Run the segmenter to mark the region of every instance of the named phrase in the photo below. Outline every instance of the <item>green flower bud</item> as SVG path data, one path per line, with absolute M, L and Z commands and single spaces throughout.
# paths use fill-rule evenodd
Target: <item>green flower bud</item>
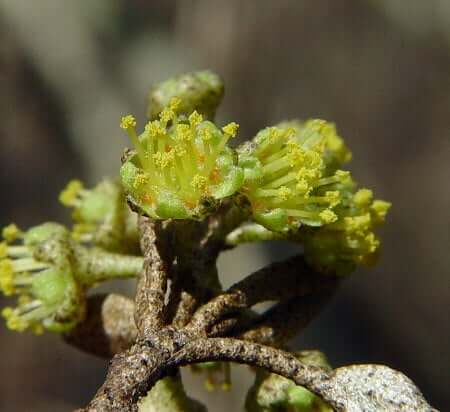
M 232 122 L 221 129 L 209 121 L 204 121 L 201 115 L 194 111 L 187 120 L 181 120 L 176 113 L 181 102 L 176 99 L 160 113 L 160 120 L 150 121 L 141 135 L 137 136 L 135 129 L 135 119 L 131 116 L 127 116 L 122 119 L 121 127 L 127 131 L 136 151 L 127 155 L 120 171 L 123 186 L 128 196 L 128 200 L 138 211 L 155 219 L 201 219 L 218 208 L 221 199 L 234 195 L 243 183 L 244 172 L 237 164 L 236 154 L 226 144 L 230 138 L 235 136 L 238 125 Z
M 178 77 L 171 78 L 157 85 L 151 91 L 149 95 L 149 100 L 148 117 L 152 120 L 157 119 L 159 114 L 168 106 L 173 98 L 179 98 L 181 102 L 178 109 L 178 113 L 187 117 L 191 113 L 195 111 L 209 119 L 213 119 L 215 112 L 223 97 L 224 89 L 222 81 L 219 76 L 210 71 L 200 71 L 182 75 Z

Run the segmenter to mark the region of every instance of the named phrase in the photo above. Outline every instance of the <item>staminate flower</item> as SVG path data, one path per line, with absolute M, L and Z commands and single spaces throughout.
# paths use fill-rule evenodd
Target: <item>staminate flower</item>
M 10 236 L 0 243 L 0 291 L 7 296 L 18 295 L 17 308 L 5 308 L 2 313 L 7 320 L 7 326 L 11 329 L 19 331 L 30 330 L 36 333 L 42 333 L 44 329 L 57 332 L 67 331 L 76 325 L 83 318 L 86 301 L 86 290 L 102 281 L 117 278 L 135 277 L 142 270 L 143 260 L 142 256 L 134 256 L 108 252 L 96 247 L 90 249 L 79 244 L 72 239 L 70 233 L 64 226 L 49 222 L 32 228 L 25 232 L 17 231 L 16 240 L 22 242 L 13 244 Z
M 18 295 L 18 304 L 16 308 L 7 307 L 3 309 L 2 314 L 7 321 L 8 328 L 21 332 L 28 329 L 39 335 L 45 330 L 63 331 L 73 326 L 81 317 L 85 308 L 80 299 L 80 291 L 74 279 L 71 264 L 71 258 L 68 254 L 65 245 L 69 237 L 68 233 L 63 226 L 52 223 L 47 223 L 31 229 L 24 233 L 17 230 L 17 236 L 13 239 L 8 235 L 10 226 L 3 231 L 5 242 L 0 243 L 0 289 L 6 296 Z M 19 239 L 23 241 L 22 245 L 12 245 L 13 241 Z
M 283 122 L 277 125 L 277 127 L 284 128 L 292 128 L 295 135 L 300 135 L 304 129 L 315 131 L 321 135 L 325 142 L 325 149 L 322 156 L 327 170 L 326 170 L 325 174 L 332 174 L 337 170 L 350 161 L 352 157 L 352 153 L 345 144 L 344 140 L 338 134 L 334 124 L 320 119 L 311 119 L 304 122 L 297 120 Z
M 75 180 L 70 181 L 59 197 L 62 204 L 73 209 L 72 217 L 75 223 L 72 230 L 72 235 L 75 240 L 84 243 L 92 243 L 107 250 L 127 252 L 136 251 L 138 246 L 137 216 L 127 207 L 122 187 L 118 181 L 106 179 L 91 189 L 86 189 L 81 181 Z
M 296 122 L 283 123 L 276 127 L 269 127 L 259 132 L 252 142 L 243 145 L 239 150 L 239 164 L 245 171 L 245 182 L 241 190 L 247 197 L 251 203 L 254 219 L 268 229 L 279 232 L 286 232 L 298 229 L 301 225 L 320 226 L 335 222 L 337 217 L 333 209 L 341 202 L 341 193 L 337 190 L 331 189 L 331 185 L 348 179 L 350 173 L 331 167 L 332 159 L 348 160 L 349 155 L 344 155 L 345 147 L 337 144 L 338 139 L 333 126 L 321 120 L 311 120 L 303 124 Z
M 364 188 L 356 190 L 354 182 L 350 180 L 345 184 L 336 184 L 334 188 L 341 193 L 341 203 L 334 209 L 338 220 L 320 228 L 307 231 L 301 236 L 304 243 L 305 257 L 310 264 L 320 271 L 336 273 L 340 275 L 348 274 L 355 270 L 357 265 L 373 265 L 377 259 L 380 242 L 374 232 L 375 228 L 383 223 L 391 204 L 381 200 L 373 200 L 372 191 Z
M 232 195 L 239 189 L 243 180 L 243 171 L 236 165 L 235 154 L 227 145 L 228 140 L 236 134 L 238 125 L 234 123 L 227 125 L 221 130 L 212 122 L 203 120 L 202 116 L 194 110 L 185 121 L 176 115 L 177 109 L 181 103 L 179 99 L 172 99 L 171 104 L 161 112 L 158 120 L 151 121 L 147 124 L 143 133 L 138 137 L 135 128 L 135 119 L 131 116 L 125 116 L 122 120 L 121 127 L 126 130 L 135 149 L 135 153 L 128 154 L 121 169 L 122 182 L 130 202 L 145 214 L 155 219 L 194 219 L 201 218 L 217 207 L 219 200 Z

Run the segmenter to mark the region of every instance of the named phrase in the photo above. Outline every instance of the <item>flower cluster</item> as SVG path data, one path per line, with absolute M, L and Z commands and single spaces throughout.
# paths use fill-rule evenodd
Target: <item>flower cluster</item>
M 30 330 L 37 334 L 41 334 L 46 329 L 56 331 L 63 331 L 72 327 L 83 316 L 84 306 L 80 299 L 80 291 L 73 275 L 72 260 L 65 246 L 69 239 L 69 235 L 63 226 L 53 223 L 48 223 L 35 227 L 26 232 L 22 232 L 13 224 L 3 229 L 4 242 L 0 243 L 0 290 L 7 296 L 18 295 L 18 304 L 16 308 L 7 307 L 3 309 L 2 314 L 7 321 L 8 328 L 18 331 Z M 19 240 L 23 244 L 16 244 Z
M 252 141 L 244 145 L 239 151 L 239 165 L 245 170 L 245 182 L 241 190 L 250 201 L 254 219 L 270 230 L 285 233 L 298 230 L 302 225 L 313 226 L 320 226 L 332 223 L 338 219 L 334 209 L 342 201 L 339 191 L 332 189 L 331 185 L 344 181 L 349 174 L 335 167 L 341 164 L 351 156 L 336 133 L 333 126 L 321 120 L 310 120 L 303 125 L 297 122 L 287 122 L 275 127 L 269 127 L 260 131 Z
M 237 123 L 231 123 L 220 129 L 212 122 L 203 120 L 202 115 L 195 111 L 186 119 L 177 115 L 177 109 L 180 104 L 180 99 L 172 99 L 170 104 L 160 113 L 159 120 L 150 121 L 142 134 L 138 136 L 135 129 L 136 121 L 130 114 L 122 118 L 121 127 L 127 131 L 136 151 L 128 154 L 121 168 L 122 183 L 128 195 L 128 200 L 143 213 L 155 219 L 195 219 L 203 217 L 215 208 L 219 200 L 232 195 L 240 188 L 243 180 L 243 171 L 237 166 L 234 153 L 227 145 L 228 140 L 236 135 L 238 127 Z
M 263 226 L 248 225 L 230 235 L 228 240 L 235 243 L 247 239 L 277 239 L 282 238 L 299 241 L 304 244 L 305 257 L 317 270 L 342 274 L 352 273 L 357 264 L 369 265 L 375 261 L 380 243 L 374 232 L 375 228 L 384 222 L 390 203 L 380 200 L 373 201 L 372 191 L 365 189 L 358 189 L 349 172 L 340 168 L 351 159 L 351 154 L 333 125 L 322 120 L 310 120 L 303 123 L 298 121 L 285 122 L 262 130 L 253 140 L 239 149 L 239 164 L 245 171 L 245 180 L 241 190 L 250 201 L 254 220 Z
M 72 217 L 75 223 L 72 229 L 72 235 L 75 240 L 82 243 L 91 243 L 106 250 L 122 252 L 134 252 L 138 250 L 137 216 L 127 206 L 122 188 L 119 182 L 109 179 L 105 179 L 91 189 L 86 189 L 80 180 L 71 180 L 60 194 L 59 199 L 62 204 L 73 209 Z
M 323 272 L 331 272 L 341 275 L 349 274 L 359 265 L 371 265 L 375 263 L 378 256 L 380 241 L 373 231 L 384 222 L 391 203 L 381 200 L 373 200 L 373 195 L 371 190 L 363 188 L 358 190 L 355 183 L 350 179 L 344 184 L 339 184 L 334 188 L 341 193 L 341 202 L 335 209 L 338 219 L 333 223 L 314 230 L 306 231 L 303 236 L 305 257 L 312 266 Z
M 57 332 L 64 332 L 74 327 L 84 316 L 86 301 L 86 291 L 100 282 L 110 279 L 136 277 L 143 267 L 143 257 L 108 252 L 97 247 L 89 248 L 81 245 L 74 240 L 69 230 L 60 224 L 48 222 L 23 232 L 14 225 L 10 225 L 3 229 L 4 241 L 0 243 L 0 291 L 7 296 L 18 295 L 17 308 L 7 307 L 2 312 L 10 329 L 18 331 L 30 330 L 38 334 L 46 330 Z

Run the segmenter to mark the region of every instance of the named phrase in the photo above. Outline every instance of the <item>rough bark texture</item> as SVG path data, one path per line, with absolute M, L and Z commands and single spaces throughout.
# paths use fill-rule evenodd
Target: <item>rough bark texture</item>
M 145 260 L 143 272 L 138 282 L 135 303 L 116 295 L 91 299 L 87 321 L 66 337 L 69 342 L 93 353 L 105 356 L 114 354 L 104 383 L 88 406 L 78 412 L 137 412 L 139 401 L 163 378 L 175 375 L 180 366 L 209 361 L 225 361 L 241 363 L 259 367 L 287 378 L 319 395 L 337 411 L 432 411 L 417 388 L 403 375 L 384 366 L 364 365 L 341 368 L 334 371 L 304 363 L 291 354 L 272 346 L 281 346 L 316 315 L 334 292 L 339 282 L 334 278 L 314 273 L 300 255 L 269 266 L 252 274 L 225 292 L 214 291 L 214 272 L 206 289 L 191 286 L 200 279 L 199 268 L 210 269 L 218 253 L 222 228 L 220 220 L 211 220 L 190 238 L 199 240 L 197 246 L 189 249 L 174 246 L 174 239 L 182 240 L 176 224 L 160 224 L 141 217 L 141 245 Z M 254 304 L 273 299 L 280 302 L 260 316 L 249 311 Z M 167 399 L 168 394 L 152 392 L 147 399 Z M 185 411 L 192 411 L 200 406 L 194 402 L 186 402 Z M 156 387 L 155 391 L 171 389 L 170 380 Z M 174 282 L 167 301 L 166 296 L 169 278 Z M 208 302 L 203 302 L 208 294 L 212 295 Z M 133 306 L 135 324 L 132 317 Z

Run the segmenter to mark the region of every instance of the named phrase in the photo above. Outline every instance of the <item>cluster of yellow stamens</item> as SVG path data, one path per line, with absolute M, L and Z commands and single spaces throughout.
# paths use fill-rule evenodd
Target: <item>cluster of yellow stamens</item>
M 338 217 L 337 221 L 333 223 L 312 231 L 307 232 L 304 236 L 305 256 L 310 263 L 318 269 L 324 271 L 330 271 L 340 274 L 347 274 L 353 271 L 358 264 L 371 265 L 376 262 L 380 242 L 374 232 L 377 227 L 384 223 L 386 215 L 391 205 L 390 203 L 382 200 L 373 200 L 372 190 L 363 188 L 356 191 L 353 181 L 339 188 L 342 194 L 342 202 L 335 210 Z
M 338 169 L 329 175 L 324 160 L 328 141 L 326 131 L 327 123 L 320 120 L 308 121 L 303 128 L 299 129 L 288 124 L 284 126 L 267 128 L 258 133 L 253 142 L 244 146 L 240 153 L 240 163 L 246 172 L 246 182 L 242 190 L 246 194 L 252 205 L 253 214 L 256 220 L 270 229 L 277 231 L 284 231 L 298 228 L 302 224 L 313 226 L 319 226 L 335 222 L 337 218 L 334 209 L 340 202 L 340 193 L 336 190 L 326 190 L 329 186 L 348 178 L 348 173 Z
M 0 243 L 0 291 L 7 296 L 18 295 L 16 308 L 8 307 L 4 308 L 1 313 L 6 320 L 7 328 L 21 332 L 29 330 L 36 334 L 41 334 L 46 326 L 50 328 L 56 324 L 54 316 L 67 299 L 68 281 L 53 264 L 35 258 L 35 246 L 43 239 L 48 238 L 62 229 L 59 225 L 48 223 L 31 229 L 26 232 L 22 232 L 14 225 L 9 225 L 3 229 L 3 235 L 4 241 Z M 13 244 L 20 240 L 23 244 Z
M 138 137 L 135 127 L 136 122 L 133 116 L 129 115 L 122 118 L 121 127 L 126 130 L 137 154 L 127 159 L 121 169 L 121 176 L 124 187 L 133 202 L 152 218 L 172 218 L 179 219 L 193 217 L 200 214 L 202 200 L 208 198 L 219 199 L 233 194 L 241 184 L 243 174 L 236 166 L 231 152 L 227 145 L 228 140 L 236 135 L 238 127 L 237 123 L 230 123 L 220 130 L 212 122 L 204 121 L 201 115 L 194 110 L 187 118 L 176 116 L 180 100 L 175 98 L 159 115 L 159 120 L 153 120 L 146 125 L 143 133 Z

